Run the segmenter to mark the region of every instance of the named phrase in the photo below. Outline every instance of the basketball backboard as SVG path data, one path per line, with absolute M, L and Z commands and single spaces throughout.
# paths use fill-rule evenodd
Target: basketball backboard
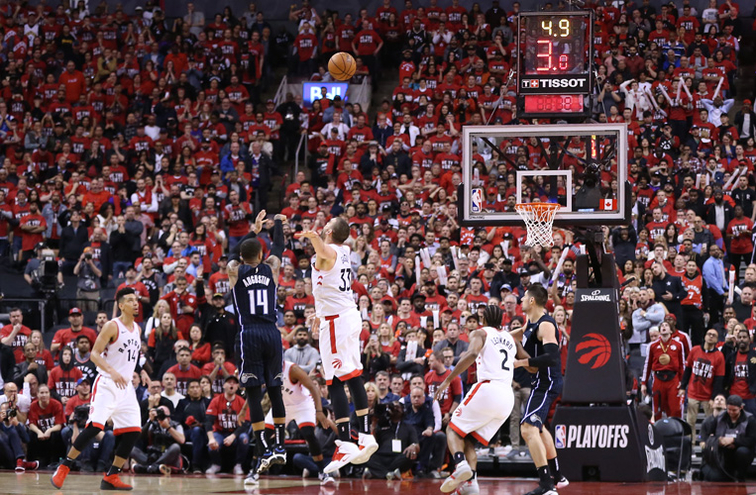
M 459 208 L 461 224 L 465 226 L 493 226 L 522 225 L 522 220 L 513 207 L 518 203 L 543 202 L 558 203 L 562 206 L 553 223 L 560 226 L 585 225 L 616 225 L 629 223 L 631 211 L 630 202 L 630 190 L 627 183 L 627 128 L 625 124 L 564 124 L 558 125 L 486 126 L 463 126 L 462 158 L 463 180 L 459 194 Z

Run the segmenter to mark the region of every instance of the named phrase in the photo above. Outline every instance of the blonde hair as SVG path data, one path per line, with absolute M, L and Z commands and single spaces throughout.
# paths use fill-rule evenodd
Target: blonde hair
M 159 313 L 159 309 L 164 306 L 166 310 L 166 311 L 170 313 L 170 306 L 166 300 L 160 299 L 155 305 L 153 311 L 153 318 L 155 318 L 158 322 L 155 326 L 159 326 L 159 321 L 159 319 L 161 315 Z

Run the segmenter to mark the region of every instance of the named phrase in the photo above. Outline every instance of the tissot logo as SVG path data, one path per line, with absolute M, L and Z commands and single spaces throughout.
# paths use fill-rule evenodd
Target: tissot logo
M 552 88 L 562 88 L 585 89 L 587 86 L 587 80 L 582 78 L 578 79 L 574 78 L 561 78 L 557 79 L 522 79 L 522 88 L 528 89 L 545 88 L 545 89 Z

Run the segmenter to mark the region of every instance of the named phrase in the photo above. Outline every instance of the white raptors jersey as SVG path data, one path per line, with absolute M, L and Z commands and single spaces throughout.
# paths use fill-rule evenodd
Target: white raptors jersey
M 290 375 L 293 363 L 284 360 L 283 377 L 284 377 L 282 387 L 284 405 L 286 409 L 292 408 L 301 405 L 306 402 L 313 400 L 308 389 L 304 387 L 300 382 L 292 383 Z
M 319 317 L 338 315 L 350 309 L 357 309 L 351 288 L 352 282 L 352 273 L 350 259 L 351 249 L 345 245 L 328 244 L 338 253 L 332 270 L 326 271 L 318 270 L 315 266 L 315 257 L 312 261 L 312 274 L 313 294 L 315 301 L 316 312 Z
M 486 332 L 486 340 L 483 348 L 476 359 L 477 371 L 477 378 L 479 382 L 484 380 L 501 381 L 511 384 L 513 378 L 514 366 L 514 362 L 516 358 L 516 345 L 511 335 L 505 330 L 500 330 L 490 327 L 481 328 Z
M 141 347 L 141 343 L 139 327 L 134 321 L 133 326 L 133 331 L 129 331 L 119 317 L 113 320 L 118 328 L 118 336 L 116 340 L 107 345 L 105 350 L 101 355 L 109 365 L 125 379 L 130 382 L 140 355 Z M 97 372 L 104 376 L 110 378 L 110 374 L 98 367 Z

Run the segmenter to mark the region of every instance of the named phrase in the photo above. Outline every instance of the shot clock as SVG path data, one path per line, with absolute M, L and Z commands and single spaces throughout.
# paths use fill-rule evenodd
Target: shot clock
M 519 31 L 523 39 L 523 55 L 519 59 L 517 86 L 520 106 L 520 115 L 525 117 L 574 116 L 584 116 L 588 114 L 592 79 L 591 65 L 592 57 L 592 21 L 591 12 L 579 12 L 535 13 L 520 13 L 519 18 Z

